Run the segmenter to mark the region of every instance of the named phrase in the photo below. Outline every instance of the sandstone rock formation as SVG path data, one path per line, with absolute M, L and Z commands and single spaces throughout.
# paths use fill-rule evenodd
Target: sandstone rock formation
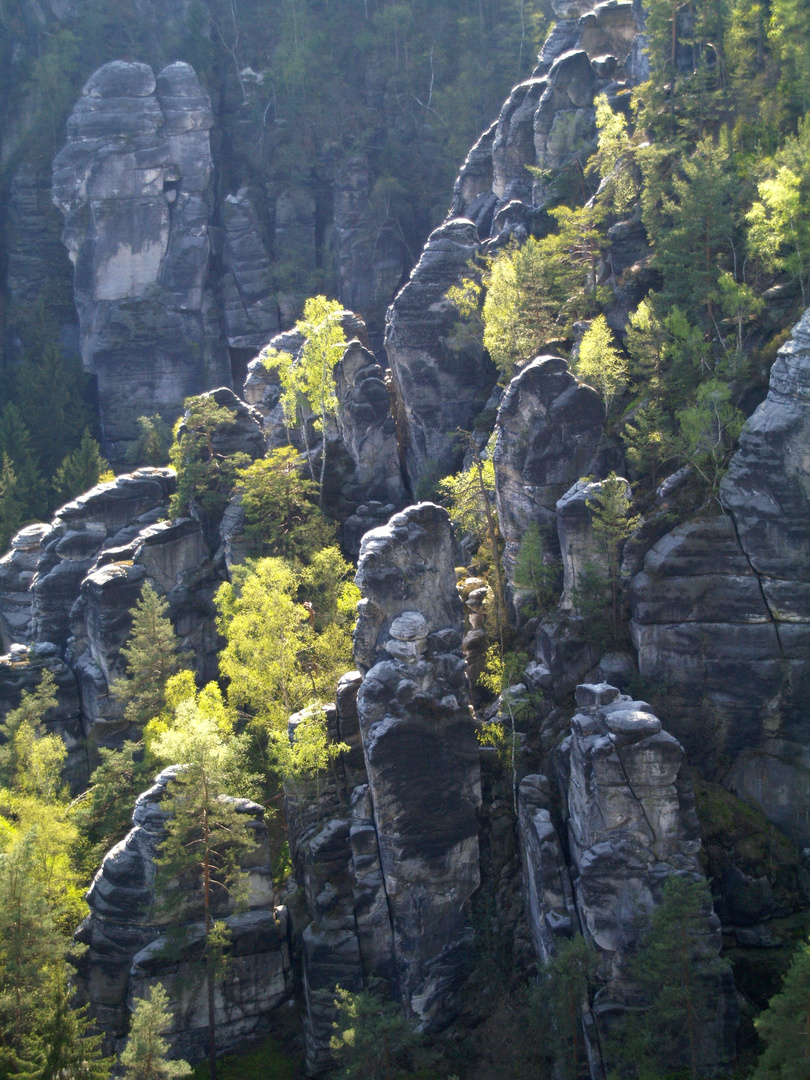
M 230 382 L 230 366 L 209 280 L 212 162 L 209 131 L 214 124 L 210 102 L 191 66 L 182 62 L 170 64 L 156 78 L 147 64 L 114 60 L 90 77 L 67 125 L 68 142 L 54 161 L 53 197 L 66 219 L 63 238 L 75 267 L 75 299 L 81 325 L 81 349 L 84 368 L 96 376 L 104 450 L 112 460 L 120 460 L 137 433 L 136 417 L 160 413 L 170 421 L 178 415 L 185 397 Z
M 593 470 L 604 423 L 604 408 L 597 392 L 579 381 L 569 372 L 567 362 L 557 356 L 537 357 L 513 378 L 501 402 L 496 421 L 497 437 L 494 456 L 499 527 L 506 541 L 504 564 L 510 578 L 521 539 L 528 525 L 536 523 L 556 548 L 556 503 L 574 483 Z
M 159 981 L 166 986 L 173 1002 L 172 1026 L 167 1033 L 174 1053 L 196 1063 L 207 1054 L 207 1009 L 203 982 L 193 973 L 194 941 L 202 940 L 202 924 L 182 924 L 192 944 L 179 961 L 164 949 L 167 932 L 179 929 L 166 909 L 156 906 L 155 882 L 156 862 L 167 816 L 161 805 L 178 767 L 163 770 L 150 789 L 138 797 L 133 814 L 133 830 L 106 855 L 86 897 L 91 911 L 75 935 L 88 948 L 79 963 L 78 986 L 109 1041 L 120 1038 L 127 1032 L 129 1013 L 138 998 L 147 996 L 149 987 Z M 290 996 L 292 984 L 285 908 L 274 908 L 271 869 L 262 808 L 248 800 L 237 800 L 237 811 L 249 816 L 255 846 L 242 863 L 250 884 L 247 911 L 234 913 L 227 907 L 215 912 L 231 928 L 230 962 L 222 979 L 217 982 L 215 999 L 218 1046 L 225 1051 L 264 1031 L 270 1012 Z M 186 916 L 196 915 L 193 903 Z
M 679 526 L 652 547 L 631 586 L 632 630 L 642 676 L 677 690 L 685 706 L 673 729 L 706 772 L 755 805 L 801 846 L 808 843 L 808 751 L 803 719 L 810 694 L 810 655 L 807 636 L 810 625 L 810 571 L 804 541 L 810 530 L 810 500 L 803 460 L 810 435 L 810 314 L 805 314 L 774 363 L 768 396 L 747 422 L 720 493 L 724 511 L 720 516 Z
M 351 749 L 338 760 L 334 774 L 315 783 L 288 785 L 287 808 L 296 880 L 303 891 L 310 922 L 302 936 L 308 1065 L 312 1070 L 327 1064 L 336 985 L 358 990 L 368 979 L 384 980 L 396 997 L 428 1027 L 446 1022 L 453 1010 L 453 992 L 463 977 L 470 949 L 469 901 L 479 882 L 477 811 L 481 798 L 478 752 L 469 705 L 467 677 L 461 652 L 462 608 L 455 589 L 450 522 L 445 511 L 431 504 L 420 504 L 395 515 L 387 525 L 365 534 L 357 579 L 363 593 L 354 644 L 359 671 L 346 675 L 339 683 L 336 706 L 326 709 L 330 739 L 345 742 Z
M 478 342 L 452 336 L 460 316 L 446 296 L 448 289 L 460 283 L 469 262 L 479 252 L 476 228 L 470 220 L 458 219 L 449 221 L 432 233 L 412 274 L 389 308 L 385 344 L 393 376 L 401 441 L 406 446 L 405 461 L 412 492 L 423 478 L 429 481 L 454 469 L 461 460 L 461 448 L 452 442 L 453 433 L 459 428 L 469 430 L 487 400 L 495 382 L 495 371 Z
M 595 996 L 594 1013 L 609 1022 L 634 1002 L 634 987 L 626 966 L 645 930 L 645 921 L 662 899 L 664 882 L 673 874 L 695 881 L 702 879 L 699 826 L 683 747 L 665 731 L 646 703 L 632 700 L 606 684 L 578 686 L 578 711 L 571 721 L 571 732 L 558 751 L 556 769 L 568 844 L 561 843 L 551 786 L 544 776 L 529 776 L 521 782 L 519 794 L 519 827 L 528 913 L 537 956 L 544 961 L 553 955 L 561 939 L 579 929 L 598 953 L 600 986 Z M 701 1058 L 707 1068 L 722 1068 L 734 1056 L 737 1007 L 731 976 L 715 976 L 711 992 L 712 1016 L 700 1034 Z M 704 930 L 709 949 L 720 951 L 719 919 L 708 910 Z

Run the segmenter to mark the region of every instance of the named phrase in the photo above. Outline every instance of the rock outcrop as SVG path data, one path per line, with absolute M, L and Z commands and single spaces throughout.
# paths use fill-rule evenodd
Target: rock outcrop
M 388 312 L 385 345 L 393 377 L 401 442 L 406 447 L 405 463 L 412 492 L 423 478 L 430 482 L 451 471 L 459 464 L 463 449 L 451 440 L 456 429 L 470 430 L 476 417 L 485 405 L 495 383 L 495 372 L 480 342 L 463 335 L 453 335 L 459 324 L 459 313 L 446 294 L 451 287 L 459 284 L 480 246 L 474 223 L 460 218 L 446 223 L 432 233 L 407 284 L 398 294 Z
M 646 703 L 632 700 L 606 684 L 578 686 L 578 711 L 571 721 L 571 733 L 558 749 L 555 768 L 562 810 L 558 818 L 550 782 L 540 775 L 524 778 L 519 789 L 519 824 L 527 907 L 537 957 L 547 962 L 563 939 L 579 929 L 597 952 L 600 984 L 593 1004 L 594 1015 L 609 1025 L 627 1008 L 635 1006 L 637 990 L 628 963 L 644 934 L 651 913 L 662 901 L 665 881 L 674 874 L 688 881 L 702 881 L 700 830 L 683 748 L 663 728 Z M 711 976 L 709 1017 L 699 1035 L 701 1062 L 706 1069 L 723 1068 L 734 1057 L 737 1011 L 733 981 L 728 974 Z M 720 920 L 708 909 L 700 932 L 708 954 L 720 952 Z M 559 822 L 567 829 L 567 843 L 560 842 Z
M 544 355 L 532 361 L 513 378 L 501 402 L 496 421 L 496 442 L 494 458 L 499 526 L 506 543 L 504 562 L 510 580 L 521 538 L 529 524 L 537 524 L 553 549 L 557 545 L 556 509 L 558 501 L 575 482 L 593 471 L 604 425 L 604 408 L 597 392 L 575 378 L 562 358 Z
M 230 382 L 230 365 L 209 277 L 212 200 L 210 130 L 214 123 L 210 102 L 193 69 L 186 63 L 169 64 L 156 78 L 147 64 L 114 60 L 90 76 L 67 124 L 68 143 L 54 161 L 53 196 L 65 218 L 63 238 L 75 267 L 75 299 L 81 325 L 81 351 L 84 368 L 96 376 L 103 446 L 111 460 L 123 460 L 125 450 L 137 434 L 137 416 L 161 413 L 168 421 L 177 417 L 185 397 Z
M 314 1070 L 327 1064 L 336 984 L 357 990 L 370 980 L 380 980 L 428 1028 L 446 1024 L 456 1006 L 454 993 L 463 979 L 470 952 L 469 900 L 480 882 L 477 813 L 481 798 L 478 750 L 470 709 L 467 676 L 461 651 L 462 609 L 455 587 L 450 524 L 447 512 L 429 503 L 410 507 L 363 538 L 357 580 L 363 594 L 355 640 L 355 657 L 359 670 L 346 675 L 339 683 L 336 706 L 326 709 L 329 738 L 349 745 L 331 778 L 287 787 L 291 852 L 310 921 L 302 936 L 308 1067 Z M 291 738 L 300 719 L 291 718 Z
M 810 840 L 806 807 L 810 798 L 805 704 L 810 698 L 810 572 L 805 543 L 810 527 L 810 494 L 804 462 L 810 438 L 810 312 L 781 349 L 773 367 L 768 396 L 747 422 L 720 491 L 724 514 L 679 526 L 651 548 L 631 586 L 632 631 L 641 674 L 653 683 L 675 689 L 684 705 L 673 729 L 705 773 L 756 806 L 802 847 Z
M 78 987 L 109 1042 L 126 1035 L 130 1011 L 157 981 L 165 985 L 173 1001 L 172 1025 L 167 1034 L 174 1054 L 196 1063 L 207 1055 L 207 1006 L 203 981 L 194 972 L 194 944 L 202 941 L 202 924 L 193 921 L 197 913 L 193 897 L 181 921 L 160 905 L 155 890 L 156 863 L 168 815 L 161 805 L 178 771 L 176 766 L 163 771 L 150 789 L 137 798 L 133 815 L 133 830 L 107 854 L 86 896 L 91 911 L 75 935 L 88 948 L 79 961 Z M 248 878 L 247 910 L 234 913 L 230 904 L 215 911 L 231 930 L 230 963 L 216 985 L 215 1001 L 218 1048 L 225 1051 L 263 1033 L 273 1010 L 291 995 L 292 988 L 286 908 L 274 908 L 270 859 L 262 808 L 248 800 L 236 800 L 237 811 L 246 815 L 255 844 L 241 865 Z M 166 947 L 168 933 L 182 930 L 190 943 L 179 961 Z

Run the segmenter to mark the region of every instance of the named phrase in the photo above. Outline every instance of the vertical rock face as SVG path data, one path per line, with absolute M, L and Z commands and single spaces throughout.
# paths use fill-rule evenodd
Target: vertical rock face
M 457 428 L 469 430 L 487 400 L 495 382 L 495 372 L 480 343 L 452 337 L 459 318 L 454 305 L 445 297 L 449 288 L 460 283 L 469 262 L 478 252 L 478 235 L 471 220 L 451 220 L 432 233 L 409 280 L 389 309 L 385 343 L 402 421 L 400 438 L 405 440 L 407 473 L 413 491 L 421 479 L 450 472 L 461 458 L 461 450 L 450 441 Z
M 806 704 L 810 697 L 810 562 L 805 541 L 810 530 L 810 493 L 806 467 L 810 438 L 810 313 L 806 313 L 777 357 L 772 370 L 768 396 L 745 425 L 738 450 L 721 485 L 722 517 L 680 525 L 652 548 L 631 587 L 632 631 L 642 676 L 677 690 L 686 706 L 675 730 L 704 769 L 745 800 L 754 803 L 801 847 L 810 839 L 805 808 L 810 798 Z
M 594 1012 L 610 1018 L 634 1003 L 635 988 L 626 965 L 642 937 L 651 913 L 662 900 L 664 883 L 673 874 L 693 881 L 702 880 L 699 827 L 683 749 L 644 702 L 633 701 L 606 684 L 577 687 L 579 710 L 571 722 L 571 733 L 560 748 L 557 768 L 568 841 L 568 867 L 552 816 L 550 786 L 544 777 L 528 777 L 521 783 L 519 795 L 519 825 L 530 925 L 538 957 L 547 960 L 561 938 L 579 928 L 598 953 L 601 986 L 595 997 Z M 706 1068 L 722 1067 L 734 1056 L 737 1009 L 732 977 L 714 975 L 710 993 L 711 1017 L 700 1034 L 701 1060 Z M 720 951 L 720 920 L 708 909 L 703 930 L 709 951 Z
M 39 561 L 41 541 L 49 531 L 49 525 L 35 524 L 25 528 L 12 538 L 9 552 L 0 561 L 0 644 L 6 653 L 13 644 L 28 644 L 33 640 L 31 584 Z
M 369 328 L 371 349 L 378 356 L 382 356 L 382 333 L 386 309 L 409 264 L 406 246 L 391 223 L 375 227 L 369 212 L 370 175 L 367 155 L 359 154 L 348 160 L 339 172 L 333 184 L 334 204 L 334 252 L 338 291 L 341 302 L 348 309 L 361 312 Z
M 255 353 L 265 345 L 280 329 L 272 276 L 272 269 L 265 232 L 257 212 L 254 199 L 247 188 L 241 188 L 236 194 L 226 196 L 220 206 L 220 216 L 224 233 L 223 261 L 226 269 L 222 279 L 222 291 L 226 333 L 229 346 L 238 349 L 249 349 Z
M 53 197 L 66 219 L 63 238 L 75 267 L 75 298 L 81 324 L 81 349 L 84 367 L 97 376 L 100 416 L 105 452 L 118 461 L 137 432 L 136 417 L 160 412 L 168 418 L 176 417 L 186 396 L 230 382 L 229 362 L 209 283 L 211 190 L 212 165 L 209 132 L 213 124 L 210 102 L 190 65 L 178 62 L 165 67 L 156 80 L 150 67 L 141 63 L 114 61 L 99 69 L 86 84 L 67 125 L 68 142 L 54 161 Z
M 549 182 L 531 177 L 525 166 L 558 171 L 586 158 L 595 145 L 594 97 L 601 92 L 613 93 L 644 79 L 646 67 L 641 56 L 641 37 L 630 0 L 611 0 L 593 7 L 588 3 L 564 5 L 558 22 L 546 41 L 532 78 L 516 86 L 503 106 L 497 122 L 483 136 L 469 154 L 456 181 L 450 215 L 474 220 L 480 240 L 504 240 L 513 235 L 522 240 L 542 218 Z
M 364 595 L 356 637 L 356 659 L 362 668 L 370 664 L 358 694 L 358 713 L 385 886 L 391 916 L 398 978 L 403 999 L 426 1020 L 435 1008 L 442 953 L 458 942 L 466 927 L 466 904 L 479 882 L 477 812 L 481 797 L 477 744 L 470 714 L 467 676 L 461 652 L 462 608 L 455 590 L 450 525 L 446 512 L 431 504 L 421 504 L 393 517 L 389 525 L 365 535 L 356 579 Z
M 90 1004 L 92 1013 L 110 1040 L 126 1035 L 129 1013 L 157 981 L 166 987 L 173 1002 L 172 1025 L 167 1034 L 175 1054 L 197 1062 L 207 1053 L 207 1008 L 204 985 L 193 963 L 203 936 L 203 923 L 180 921 L 158 905 L 155 890 L 156 863 L 167 817 L 161 804 L 178 771 L 176 766 L 161 772 L 152 788 L 138 797 L 133 814 L 133 830 L 106 855 L 86 897 L 91 911 L 77 932 L 77 939 L 88 946 L 79 966 L 78 987 Z M 262 1032 L 271 1012 L 289 996 L 292 988 L 285 908 L 274 908 L 269 851 L 261 806 L 246 800 L 236 800 L 237 811 L 246 815 L 255 844 L 242 863 L 249 885 L 247 911 L 234 913 L 228 905 L 215 912 L 231 930 L 230 964 L 216 985 L 215 1002 L 218 1047 L 225 1051 Z M 184 930 L 189 944 L 179 961 L 166 949 L 168 932 Z M 183 919 L 194 920 L 201 912 L 199 889 L 192 888 Z
M 288 784 L 287 801 L 291 854 L 311 921 L 302 936 L 308 1067 L 314 1071 L 328 1064 L 336 985 L 357 990 L 369 980 L 382 980 L 426 1026 L 443 1024 L 454 1014 L 454 993 L 465 973 L 471 942 L 468 903 L 479 882 L 478 809 L 481 799 L 478 748 L 470 713 L 467 677 L 461 650 L 462 610 L 455 588 L 450 523 L 446 511 L 431 504 L 420 504 L 393 516 L 386 526 L 369 531 L 363 539 L 357 580 L 363 593 L 355 639 L 355 658 L 360 670 L 346 675 L 338 685 L 336 707 L 327 707 L 329 740 L 347 743 L 349 751 L 338 758 L 333 776 L 308 785 Z M 291 718 L 292 738 L 299 718 Z
M 572 484 L 591 471 L 602 436 L 604 409 L 597 391 L 579 382 L 569 371 L 566 361 L 558 357 L 544 356 L 533 360 L 512 380 L 499 408 L 496 424 L 497 437 L 494 458 L 499 525 L 506 542 L 504 561 L 508 574 L 512 570 L 521 538 L 529 524 L 536 524 L 556 541 L 555 510 L 557 502 Z

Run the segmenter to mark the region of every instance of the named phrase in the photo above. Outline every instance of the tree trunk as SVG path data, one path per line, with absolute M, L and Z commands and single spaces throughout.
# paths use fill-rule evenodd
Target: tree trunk
M 214 990 L 214 974 L 210 952 L 211 916 L 210 877 L 210 861 L 209 854 L 210 834 L 207 807 L 208 792 L 206 783 L 205 797 L 206 805 L 203 815 L 204 853 L 204 902 L 205 924 L 206 954 L 206 979 L 209 1039 L 209 1072 L 210 1080 L 217 1080 L 216 1047 L 215 1003 Z

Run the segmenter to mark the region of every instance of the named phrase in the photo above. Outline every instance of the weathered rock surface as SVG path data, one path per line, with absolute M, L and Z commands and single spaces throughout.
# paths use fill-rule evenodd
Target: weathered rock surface
M 479 883 L 477 811 L 481 796 L 477 744 L 470 715 L 467 677 L 461 652 L 462 610 L 455 588 L 449 517 L 433 504 L 421 504 L 393 517 L 389 525 L 365 535 L 356 579 L 364 595 L 356 636 L 356 659 L 362 668 L 371 663 L 358 693 L 358 713 L 386 892 L 392 922 L 399 989 L 404 1001 L 424 1020 L 430 1020 L 441 1004 L 435 970 L 441 968 L 441 956 L 464 936 L 467 902 Z
M 810 566 L 805 543 L 810 530 L 810 498 L 805 461 L 810 438 L 810 313 L 806 313 L 778 355 L 772 370 L 768 397 L 748 420 L 721 488 L 722 516 L 680 525 L 653 546 L 631 585 L 632 630 L 641 676 L 677 691 L 683 706 L 673 718 L 673 729 L 706 775 L 723 781 L 729 789 L 757 807 L 801 847 L 810 841 L 805 807 L 810 797 L 805 706 L 810 697 Z
M 548 780 L 539 776 L 526 777 L 519 790 L 519 825 L 530 926 L 539 959 L 548 960 L 560 939 L 579 927 L 600 956 L 599 975 L 602 984 L 595 996 L 594 1013 L 609 1022 L 634 1002 L 635 988 L 626 965 L 645 930 L 646 921 L 662 899 L 665 880 L 673 873 L 692 881 L 702 880 L 700 830 L 683 747 L 665 731 L 646 703 L 632 700 L 606 684 L 577 687 L 578 712 L 571 721 L 571 733 L 560 747 L 556 768 L 566 829 L 569 866 L 552 815 L 554 804 Z M 737 1007 L 731 976 L 714 976 L 710 996 L 714 1014 L 700 1034 L 701 1058 L 707 1068 L 721 1067 L 734 1057 Z M 710 909 L 705 914 L 704 932 L 709 950 L 720 951 L 720 922 Z
M 354 338 L 335 368 L 336 392 L 338 399 L 337 428 L 342 441 L 355 466 L 354 475 L 345 496 L 350 502 L 365 503 L 372 501 L 399 506 L 406 500 L 395 424 L 391 409 L 391 400 L 384 373 L 372 353 Z
M 383 332 L 386 310 L 410 264 L 406 246 L 393 223 L 385 221 L 381 226 L 373 224 L 369 204 L 371 177 L 367 154 L 358 154 L 347 160 L 338 173 L 333 184 L 334 204 L 334 254 L 339 298 L 349 310 L 360 312 L 369 328 L 370 348 L 380 358 L 383 354 Z
M 494 458 L 499 526 L 506 541 L 504 564 L 510 577 L 523 533 L 530 524 L 537 524 L 548 537 L 552 547 L 556 546 L 556 510 L 558 501 L 575 482 L 592 471 L 602 436 L 604 409 L 597 391 L 579 381 L 569 372 L 567 362 L 559 357 L 545 356 L 533 360 L 513 378 L 501 402 L 496 421 L 497 436 Z
M 33 640 L 33 623 L 31 587 L 39 559 L 41 541 L 49 531 L 49 525 L 35 524 L 25 528 L 12 538 L 9 552 L 0 559 L 0 644 L 5 652 L 15 643 L 28 644 Z
M 209 133 L 213 123 L 210 101 L 189 64 L 172 63 L 156 77 L 146 64 L 116 60 L 99 69 L 86 84 L 67 126 L 68 142 L 54 161 L 53 196 L 65 218 L 63 238 L 75 267 L 75 299 L 81 325 L 81 350 L 84 367 L 96 376 L 104 450 L 112 460 L 120 460 L 137 433 L 136 417 L 160 413 L 170 420 L 178 415 L 185 397 L 230 382 L 229 360 L 209 281 L 212 162 Z
M 475 225 L 467 219 L 450 220 L 431 234 L 415 269 L 389 309 L 385 343 L 394 382 L 400 438 L 406 447 L 405 462 L 412 491 L 421 479 L 448 473 L 460 462 L 461 449 L 450 440 L 458 427 L 468 431 L 487 400 L 495 382 L 495 372 L 478 341 L 454 338 L 453 331 L 459 321 L 458 311 L 446 297 L 447 290 L 460 282 L 470 260 L 478 253 L 479 244 Z
M 478 752 L 470 710 L 467 677 L 461 650 L 462 610 L 455 586 L 449 516 L 433 504 L 420 504 L 395 515 L 386 526 L 369 531 L 363 539 L 357 580 L 364 594 L 354 643 L 358 671 L 347 674 L 338 685 L 337 704 L 326 709 L 329 738 L 349 745 L 330 777 L 288 785 L 286 798 L 295 877 L 303 893 L 310 922 L 302 937 L 308 1067 L 313 1071 L 327 1065 L 336 985 L 357 989 L 371 980 L 381 980 L 428 1027 L 446 1023 L 455 1008 L 453 995 L 465 973 L 470 954 L 469 901 L 480 880 L 477 813 L 481 798 Z M 300 718 L 292 717 L 292 739 Z
M 645 77 L 646 67 L 641 54 L 642 40 L 630 0 L 610 0 L 593 8 L 588 3 L 568 4 L 545 43 L 532 78 L 515 87 L 502 108 L 497 122 L 481 137 L 466 159 L 454 188 L 451 215 L 474 220 L 480 240 L 501 243 L 511 235 L 520 240 L 543 225 L 543 208 L 547 198 L 548 181 L 530 176 L 525 166 L 559 171 L 585 159 L 595 146 L 594 97 L 601 92 L 613 94 L 622 87 L 633 85 Z
M 133 830 L 106 855 L 86 897 L 91 911 L 75 935 L 88 949 L 79 962 L 78 986 L 109 1040 L 126 1035 L 129 1012 L 157 981 L 165 984 L 173 1002 L 173 1020 L 168 1035 L 174 1054 L 196 1063 L 207 1054 L 207 1010 L 204 983 L 193 971 L 195 942 L 202 942 L 202 924 L 192 921 L 201 914 L 200 890 L 189 889 L 183 924 L 156 902 L 155 882 L 156 864 L 167 816 L 161 804 L 177 772 L 177 766 L 162 771 L 150 789 L 138 797 L 133 814 Z M 249 884 L 247 911 L 235 913 L 227 903 L 215 912 L 231 928 L 231 961 L 223 978 L 217 980 L 215 998 L 218 1048 L 225 1051 L 264 1031 L 270 1012 L 290 996 L 292 986 L 285 908 L 273 908 L 272 874 L 262 807 L 245 799 L 236 801 L 238 811 L 248 816 L 255 845 L 242 862 Z M 190 943 L 179 962 L 163 952 L 167 933 L 183 928 Z
M 269 245 L 251 193 L 247 188 L 240 188 L 236 194 L 226 196 L 220 205 L 220 216 L 224 233 L 223 261 L 226 268 L 221 284 L 227 340 L 230 347 L 258 351 L 280 330 L 279 317 L 272 277 L 272 265 L 268 249 Z

